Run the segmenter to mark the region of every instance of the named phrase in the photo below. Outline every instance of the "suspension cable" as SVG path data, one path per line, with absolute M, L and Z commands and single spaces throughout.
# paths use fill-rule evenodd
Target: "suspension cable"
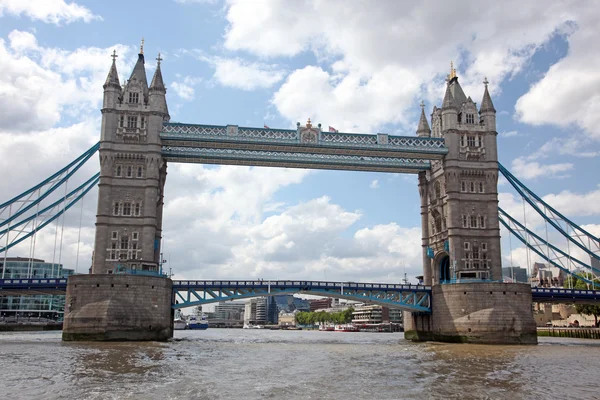
M 82 225 L 83 207 L 85 197 L 84 196 L 81 200 L 80 216 L 78 237 L 77 246 L 76 256 L 75 273 L 78 273 L 78 264 L 79 256 L 80 242 Z

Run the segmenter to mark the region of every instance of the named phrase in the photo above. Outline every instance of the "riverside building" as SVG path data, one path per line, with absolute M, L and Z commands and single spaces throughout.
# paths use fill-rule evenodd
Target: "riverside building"
M 20 318 L 44 318 L 54 320 L 62 320 L 64 312 L 65 300 L 65 295 L 23 295 L 21 296 L 6 296 L 0 297 L 0 316 L 1 320 L 8 320 Z M 40 278 L 38 279 L 51 278 L 65 278 L 74 273 L 72 269 L 63 268 L 62 264 L 50 263 L 40 259 L 34 259 L 18 257 L 0 258 L 0 276 L 5 279 Z

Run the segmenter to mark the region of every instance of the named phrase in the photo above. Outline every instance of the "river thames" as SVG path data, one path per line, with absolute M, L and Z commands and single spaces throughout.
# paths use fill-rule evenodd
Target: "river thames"
M 60 341 L 60 332 L 0 333 L 0 391 L 2 399 L 559 399 L 600 399 L 600 341 L 563 338 L 540 338 L 539 346 L 505 346 L 414 343 L 404 340 L 402 333 L 361 333 L 210 329 L 206 331 L 176 331 L 174 340 L 167 343 L 69 343 Z

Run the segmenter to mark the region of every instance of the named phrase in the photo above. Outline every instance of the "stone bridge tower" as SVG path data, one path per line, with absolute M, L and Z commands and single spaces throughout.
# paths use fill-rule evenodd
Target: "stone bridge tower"
M 101 165 L 96 226 L 95 248 L 91 273 L 103 274 L 126 270 L 137 270 L 158 271 L 159 267 L 162 224 L 163 192 L 166 176 L 166 163 L 161 156 L 160 132 L 163 122 L 170 120 L 165 96 L 166 92 L 160 66 L 160 53 L 157 59 L 157 67 L 149 87 L 146 76 L 143 44 L 129 79 L 121 86 L 117 72 L 114 52 L 113 61 L 104 88 L 101 135 L 99 152 Z
M 121 87 L 115 61 L 117 56 L 113 51 L 113 62 L 104 86 L 100 148 L 100 174 L 94 255 L 90 275 L 74 275 L 68 279 L 62 340 L 167 340 L 173 336 L 172 282 L 168 277 L 159 276 L 160 246 L 162 224 L 163 192 L 166 176 L 166 164 L 161 155 L 160 132 L 164 121 L 169 120 L 159 54 L 156 71 L 148 87 L 142 43 L 137 61 L 129 79 Z
M 456 279 L 476 279 L 501 280 L 501 258 L 497 187 L 498 173 L 496 114 L 488 89 L 487 79 L 479 111 L 474 101 L 463 92 L 453 68 L 449 76 L 441 109 L 434 106 L 431 132 L 423 109 L 417 132 L 418 136 L 443 137 L 449 152 L 442 161 L 433 162 L 431 170 L 419 174 L 419 190 L 421 198 L 424 280 L 429 285 Z
M 405 337 L 414 340 L 428 340 L 491 343 L 537 343 L 536 328 L 531 309 L 531 290 L 528 284 L 502 284 L 501 253 L 497 192 L 498 170 L 496 112 L 489 93 L 487 78 L 479 111 L 475 102 L 465 94 L 459 83 L 455 70 L 452 66 L 441 108 L 434 107 L 431 117 L 431 130 L 428 124 L 423 105 L 417 132 L 419 137 L 439 137 L 444 139 L 449 152 L 442 161 L 433 161 L 431 170 L 419 173 L 419 190 L 421 201 L 423 276 L 424 284 L 432 286 L 431 314 L 406 314 L 405 319 Z

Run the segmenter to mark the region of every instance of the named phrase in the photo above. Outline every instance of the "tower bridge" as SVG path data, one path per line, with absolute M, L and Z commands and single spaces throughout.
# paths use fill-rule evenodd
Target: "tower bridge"
M 528 284 L 502 283 L 501 262 L 500 223 L 553 265 L 573 275 L 573 259 L 511 219 L 509 215 L 499 210 L 497 184 L 500 172 L 547 220 L 560 227 L 560 221 L 567 221 L 563 234 L 574 240 L 569 232 L 577 231 L 577 246 L 590 254 L 591 264 L 577 260 L 577 267 L 591 273 L 585 280 L 595 289 L 598 282 L 595 265 L 600 259 L 600 240 L 562 216 L 527 189 L 498 163 L 496 112 L 488 90 L 488 83 L 485 79 L 480 106 L 465 94 L 452 68 L 440 108 L 434 106 L 429 123 L 423 102 L 416 136 L 398 136 L 382 133 L 364 134 L 323 132 L 320 124 L 298 123 L 295 129 L 278 129 L 171 123 L 159 56 L 154 74 L 149 85 L 142 51 L 126 84 L 121 86 L 114 55 L 104 87 L 100 143 L 50 178 L 0 206 L 0 251 L 5 253 L 16 244 L 30 237 L 64 213 L 97 183 L 99 189 L 93 261 L 90 274 L 73 276 L 53 288 L 34 282 L 2 282 L 2 290 L 48 290 L 67 290 L 63 340 L 163 340 L 172 337 L 173 308 L 225 299 L 249 297 L 277 292 L 310 292 L 391 304 L 407 309 L 405 324 L 406 337 L 416 340 L 443 340 L 489 343 L 537 343 L 535 325 L 531 310 L 532 290 Z M 174 162 L 382 172 L 418 174 L 422 235 L 423 287 L 407 287 L 379 283 L 377 288 L 304 281 L 275 281 L 275 285 L 246 281 L 199 281 L 195 283 L 172 281 L 160 274 L 164 190 L 168 164 Z M 99 153 L 100 172 L 60 200 L 40 210 L 41 202 L 59 187 L 95 152 Z M 565 297 L 582 293 L 562 293 L 550 294 Z M 533 291 L 534 296 L 546 296 L 546 292 Z

